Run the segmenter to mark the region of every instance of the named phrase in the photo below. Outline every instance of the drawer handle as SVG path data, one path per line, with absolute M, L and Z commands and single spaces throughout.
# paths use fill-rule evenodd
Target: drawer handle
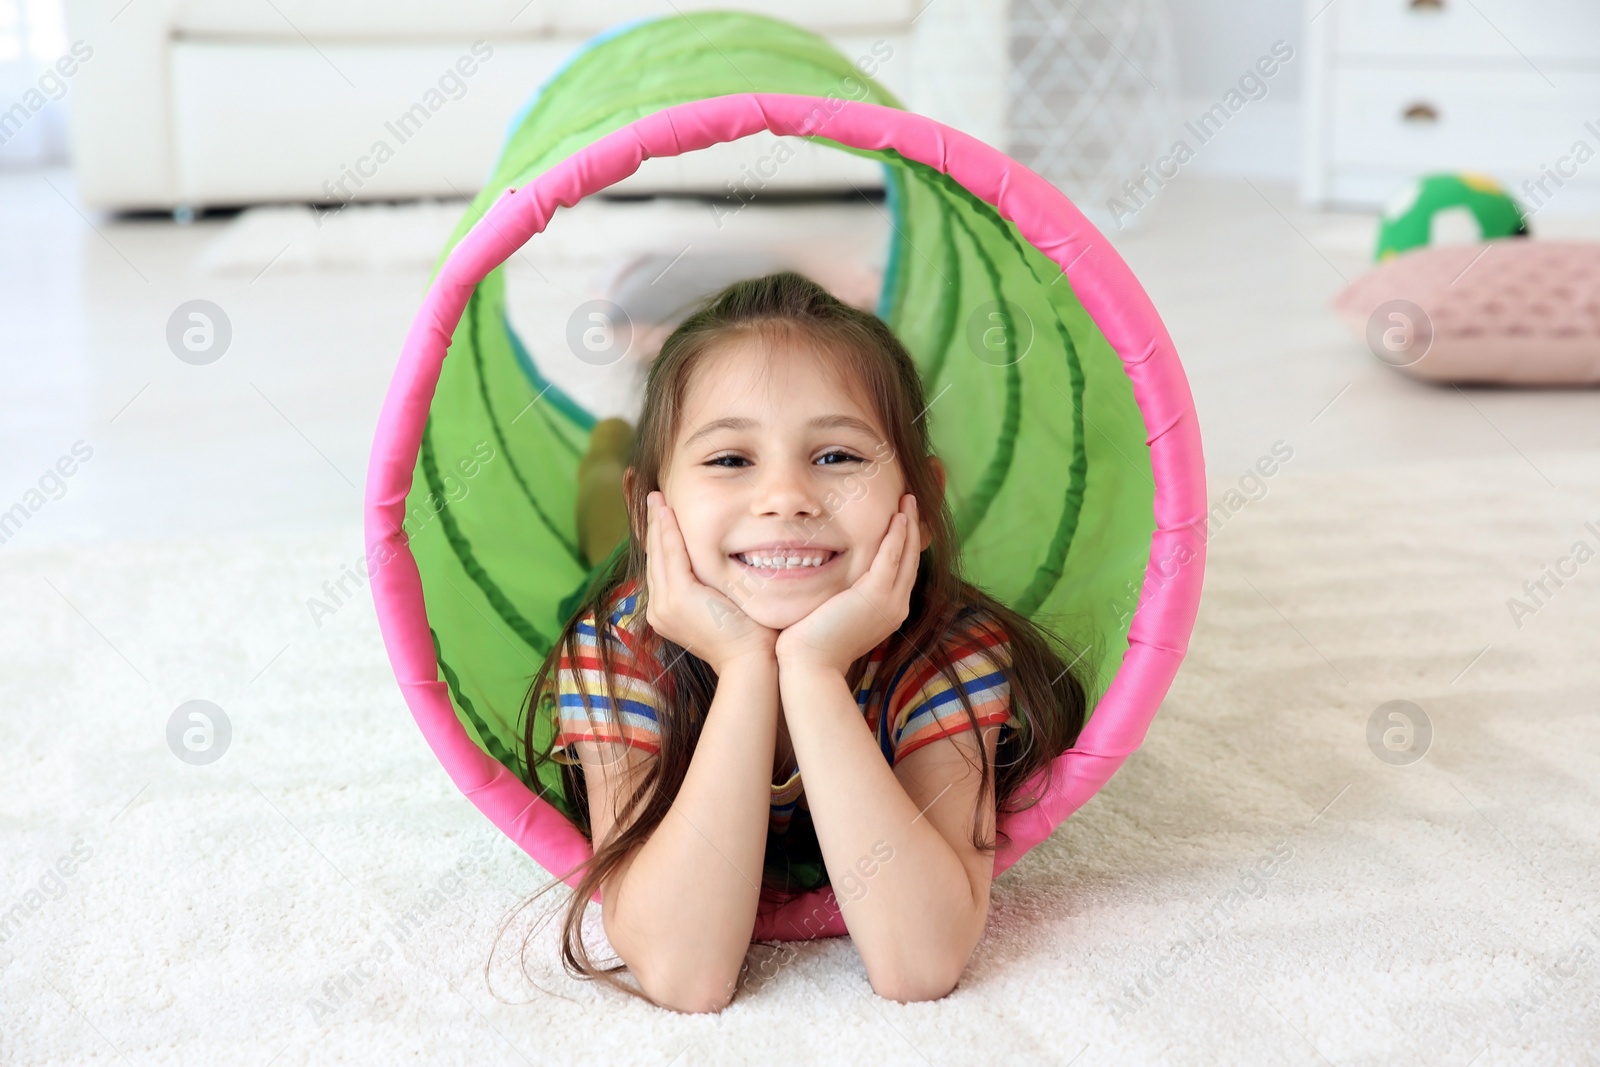
M 1445 6 L 1444 0 L 1409 0 L 1409 6 L 1412 11 L 1443 11 Z
M 1416 102 L 1405 108 L 1402 117 L 1406 122 L 1415 123 L 1436 123 L 1440 117 L 1440 111 L 1434 106 L 1425 102 Z

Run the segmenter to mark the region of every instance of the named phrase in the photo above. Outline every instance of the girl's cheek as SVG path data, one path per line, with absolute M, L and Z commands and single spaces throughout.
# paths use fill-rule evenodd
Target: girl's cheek
M 842 490 L 847 503 L 854 503 L 866 496 L 870 487 L 858 474 L 850 474 L 845 480 Z
M 711 573 L 713 568 L 717 566 L 720 561 L 720 555 L 701 544 L 690 547 L 689 554 L 691 566 L 697 575 L 705 575 Z

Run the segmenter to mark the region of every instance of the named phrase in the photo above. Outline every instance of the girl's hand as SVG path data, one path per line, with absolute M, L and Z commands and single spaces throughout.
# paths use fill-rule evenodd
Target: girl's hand
M 781 669 L 785 666 L 817 666 L 844 675 L 854 661 L 877 646 L 903 623 L 909 614 L 910 596 L 920 563 L 920 539 L 915 495 L 903 494 L 900 509 L 893 517 L 869 570 L 848 589 L 837 594 L 779 634 L 775 650 Z
M 658 490 L 647 494 L 647 574 L 646 621 L 658 633 L 703 659 L 720 677 L 731 662 L 744 657 L 775 658 L 776 631 L 755 622 L 725 595 L 697 580 L 674 514 Z

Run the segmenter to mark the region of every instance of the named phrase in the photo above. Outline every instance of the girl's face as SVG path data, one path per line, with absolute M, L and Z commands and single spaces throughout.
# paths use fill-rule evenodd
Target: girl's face
M 839 384 L 826 361 L 794 341 L 742 339 L 708 353 L 693 375 L 669 465 L 660 479 L 666 503 L 674 509 L 697 580 L 724 593 L 757 623 L 779 631 L 797 622 L 831 597 L 849 587 L 869 569 L 906 490 L 903 473 L 876 415 L 857 399 L 860 390 Z M 918 552 L 928 544 L 930 526 L 921 522 Z M 810 565 L 773 567 L 795 557 Z

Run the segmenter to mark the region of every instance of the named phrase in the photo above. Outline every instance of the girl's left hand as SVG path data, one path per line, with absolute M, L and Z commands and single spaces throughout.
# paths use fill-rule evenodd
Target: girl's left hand
M 899 511 L 893 517 L 869 570 L 845 590 L 830 598 L 802 619 L 781 631 L 774 648 L 781 670 L 784 665 L 818 666 L 844 675 L 856 659 L 871 651 L 902 624 L 909 614 L 910 596 L 919 566 L 921 541 L 915 495 L 902 494 Z

